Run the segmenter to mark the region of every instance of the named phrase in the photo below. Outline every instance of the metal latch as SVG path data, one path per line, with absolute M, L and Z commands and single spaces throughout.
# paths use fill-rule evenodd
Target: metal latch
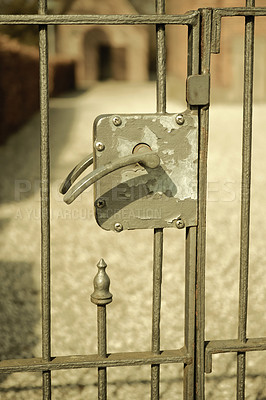
M 60 192 L 65 194 L 64 201 L 70 204 L 86 189 L 94 183 L 94 195 L 95 215 L 97 222 L 103 229 L 119 231 L 126 229 L 135 229 L 195 226 L 197 222 L 197 186 L 198 164 L 198 118 L 197 111 L 187 110 L 181 114 L 101 115 L 95 119 L 93 136 L 94 152 L 79 163 L 70 173 L 60 187 Z M 74 183 L 84 170 L 93 163 L 93 171 L 78 182 Z
M 200 75 L 190 75 L 187 80 L 187 102 L 191 105 L 196 105 L 196 106 L 209 104 L 210 100 L 210 74 L 204 74 Z

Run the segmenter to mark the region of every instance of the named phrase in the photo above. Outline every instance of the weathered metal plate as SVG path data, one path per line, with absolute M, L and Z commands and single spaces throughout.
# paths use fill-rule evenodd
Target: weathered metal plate
M 197 191 L 198 169 L 198 117 L 196 111 L 187 110 L 182 113 L 184 121 L 178 119 L 179 125 L 176 118 L 178 114 L 155 114 L 121 115 L 102 115 L 96 118 L 94 125 L 94 169 L 101 167 L 119 158 L 131 155 L 138 144 L 145 143 L 160 156 L 160 166 L 154 169 L 145 168 L 138 164 L 119 169 L 98 181 L 94 186 L 95 204 L 95 216 L 98 224 L 105 230 L 139 229 L 176 227 L 177 220 L 181 218 L 186 226 L 195 226 L 197 222 Z M 103 144 L 104 150 L 99 151 L 95 149 L 95 144 L 100 142 Z
M 191 105 L 205 105 L 209 104 L 210 98 L 210 75 L 208 74 L 203 74 L 201 75 L 192 75 L 188 77 L 187 82 L 187 102 Z

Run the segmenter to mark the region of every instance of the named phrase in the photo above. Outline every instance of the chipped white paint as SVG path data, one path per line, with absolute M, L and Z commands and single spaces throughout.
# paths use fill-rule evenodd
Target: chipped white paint
M 169 155 L 169 156 L 174 154 L 174 150 L 172 149 L 173 150 L 168 149 L 167 150 L 163 150 L 162 153 L 168 155 Z M 166 143 L 168 142 L 163 142 Z
M 178 219 L 182 216 L 180 215 L 176 215 L 172 217 L 170 217 L 167 219 L 167 223 L 172 224 L 172 223 L 177 221 L 177 219 Z
M 176 192 L 174 196 L 180 200 L 184 200 L 190 198 L 196 200 L 197 198 L 197 163 L 196 163 L 198 155 L 197 152 L 197 130 L 194 126 L 194 129 L 191 129 L 187 134 L 187 139 L 191 147 L 191 151 L 189 155 L 186 159 L 182 160 L 178 160 L 178 162 L 175 166 L 172 159 L 168 161 L 167 168 L 171 171 L 169 175 L 170 178 L 176 186 Z
M 166 159 L 162 160 L 163 165 L 165 165 L 165 168 L 164 168 L 170 176 L 171 171 L 172 172 L 173 172 L 177 165 L 177 163 L 175 159 L 173 158 L 164 158 Z
M 133 147 L 134 149 L 135 144 L 136 143 L 131 140 L 129 140 L 125 138 L 118 137 L 117 140 L 117 150 L 120 156 L 122 157 L 130 155 L 132 152 Z
M 187 134 L 186 137 L 191 147 L 188 157 L 182 160 L 177 160 L 174 156 L 174 149 L 164 150 L 162 152 L 160 165 L 164 170 L 169 179 L 167 180 L 165 174 L 157 175 L 157 179 L 153 181 L 151 179 L 149 186 L 150 190 L 156 192 L 163 191 L 161 192 L 171 191 L 174 198 L 181 200 L 190 199 L 197 200 L 197 165 L 196 161 L 198 156 L 197 151 L 197 128 L 193 127 Z
M 133 167 L 125 171 L 121 171 L 121 183 L 126 182 L 130 188 L 135 185 L 134 178 L 138 177 L 138 185 L 146 185 L 149 191 L 154 193 L 163 194 L 168 191 L 172 192 L 172 196 L 178 200 L 192 199 L 197 200 L 197 150 L 197 127 L 192 128 L 186 135 L 188 142 L 191 147 L 188 157 L 182 160 L 177 160 L 174 156 L 175 150 L 171 148 L 162 150 L 160 155 L 159 141 L 155 133 L 146 125 L 143 130 L 142 142 L 149 144 L 152 150 L 159 152 L 161 168 L 166 172 L 158 175 L 158 171 L 150 171 L 147 173 L 146 169 L 141 167 L 137 168 Z M 131 153 L 136 143 L 125 138 L 117 137 L 117 151 L 121 157 L 126 156 Z M 168 124 L 166 122 L 166 117 L 160 117 L 164 119 L 164 126 L 168 128 L 172 126 L 173 121 L 171 118 Z
M 160 116 L 159 120 L 162 126 L 167 129 L 169 133 L 174 129 L 177 129 L 177 125 L 175 119 L 175 114 L 174 116 L 170 116 L 166 115 L 167 116 Z
M 145 126 L 144 129 L 143 142 L 149 145 L 153 151 L 158 151 L 158 139 L 155 133 L 147 126 Z

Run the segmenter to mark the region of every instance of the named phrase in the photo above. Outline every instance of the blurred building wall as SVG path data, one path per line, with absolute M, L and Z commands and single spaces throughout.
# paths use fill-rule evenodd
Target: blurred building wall
M 145 26 L 59 26 L 57 32 L 57 52 L 76 58 L 77 64 L 77 81 L 80 83 L 85 83 L 97 80 L 102 80 L 111 79 L 118 80 L 139 81 L 148 79 L 148 68 L 149 46 L 148 32 Z M 75 0 L 67 12 L 69 14 L 136 14 L 136 11 L 127 0 L 109 0 L 96 2 L 93 0 Z
M 241 100 L 243 89 L 243 70 L 244 66 L 243 62 L 244 56 L 243 52 L 244 46 L 244 17 L 222 18 L 221 49 L 220 54 L 213 54 L 211 57 L 211 76 L 212 98 L 219 100 L 234 101 Z M 187 65 L 186 61 L 187 43 L 187 27 L 172 27 L 167 27 L 168 58 L 167 63 L 168 72 L 171 83 L 170 91 L 184 91 L 184 81 L 186 77 L 186 71 Z M 266 17 L 257 17 L 255 25 L 255 92 L 255 100 L 266 100 Z M 167 12 L 170 14 L 182 14 L 189 10 L 193 10 L 203 7 L 241 7 L 245 6 L 245 1 L 237 0 L 186 0 L 185 2 L 180 0 L 168 0 L 167 5 Z M 266 0 L 256 0 L 256 6 L 266 6 Z
M 6 139 L 30 118 L 39 108 L 39 53 L 36 47 L 23 44 L 14 39 L 12 39 L 6 35 L 0 35 L 0 132 L 0 144 L 4 143 Z M 70 59 L 54 56 L 49 60 L 49 93 L 51 97 L 57 96 L 63 92 L 75 89 L 75 63 Z

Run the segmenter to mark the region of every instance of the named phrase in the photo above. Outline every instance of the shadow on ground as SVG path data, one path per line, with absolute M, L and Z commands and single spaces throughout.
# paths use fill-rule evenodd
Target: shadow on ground
M 0 157 L 2 161 L 2 167 L 0 170 L 0 204 L 16 201 L 26 200 L 39 190 L 40 184 L 40 118 L 38 113 L 15 134 L 0 148 Z M 72 127 L 75 112 L 74 108 L 68 106 L 60 108 L 55 108 L 51 107 L 50 112 L 50 145 L 52 156 L 52 160 L 57 160 L 66 142 Z M 66 98 L 71 101 L 71 97 L 79 96 L 80 92 L 77 93 L 67 94 Z
M 34 331 L 36 324 L 38 324 L 40 318 L 39 303 L 39 292 L 35 286 L 32 273 L 33 264 L 22 262 L 10 262 L 0 261 L 0 324 L 1 328 L 0 343 L 0 359 L 30 358 L 34 356 L 33 352 L 38 340 Z M 6 376 L 5 374 L 0 374 L 0 382 L 4 380 Z

